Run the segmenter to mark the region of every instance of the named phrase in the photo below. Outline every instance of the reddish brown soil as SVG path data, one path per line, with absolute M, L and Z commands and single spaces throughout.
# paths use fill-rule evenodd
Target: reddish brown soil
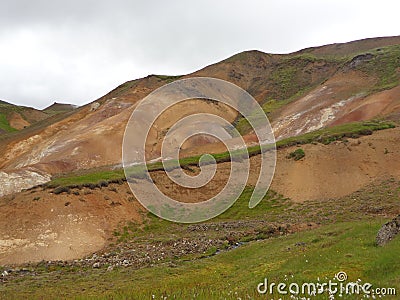
M 392 89 L 383 91 L 370 96 L 364 98 L 358 99 L 358 101 L 353 102 L 349 109 L 348 113 L 334 121 L 331 125 L 335 125 L 340 124 L 357 121 L 367 120 L 371 119 L 375 117 L 389 115 L 400 110 L 400 85 Z
M 17 113 L 13 112 L 8 117 L 8 121 L 11 127 L 12 127 L 19 130 L 23 129 L 31 124 L 24 119 L 23 119 L 21 115 Z
M 29 261 L 65 259 L 74 259 L 88 254 L 105 246 L 108 238 L 112 236 L 113 231 L 119 223 L 127 220 L 141 222 L 140 212 L 142 209 L 138 202 L 133 200 L 127 185 L 121 185 L 113 184 L 106 188 L 93 190 L 87 189 L 75 190 L 70 194 L 65 193 L 57 195 L 53 194 L 48 190 L 44 191 L 40 188 L 1 198 L 0 205 L 0 213 L 2 217 L 0 221 L 0 263 L 19 263 Z
M 98 100 L 99 107 L 93 110 L 91 103 L 77 110 L 71 116 L 32 133 L 15 138 L 0 146 L 0 168 L 6 172 L 29 168 L 34 171 L 54 174 L 121 163 L 121 147 L 125 126 L 138 101 L 155 89 L 169 82 L 161 77 L 153 75 L 138 80 L 126 82 Z M 301 88 L 316 87 L 271 115 L 272 123 L 277 139 L 299 134 L 320 128 L 350 121 L 367 119 L 400 111 L 399 97 L 400 87 L 366 96 L 367 92 L 379 79 L 351 69 L 343 67 L 340 63 L 328 60 L 307 61 L 306 65 L 293 63 L 292 68 L 299 68 L 292 85 L 294 94 Z M 219 78 L 230 81 L 249 91 L 260 103 L 273 96 L 285 99 L 285 92 L 279 82 L 273 81 L 273 73 L 280 65 L 291 61 L 290 58 L 302 52 L 286 55 L 273 55 L 256 51 L 247 51 L 182 77 L 205 76 Z M 148 138 L 146 151 L 147 159 L 153 159 L 160 156 L 161 141 L 170 127 L 178 119 L 193 113 L 204 112 L 219 115 L 231 122 L 237 117 L 237 113 L 221 105 L 203 102 L 188 101 L 175 107 L 161 116 Z M 337 44 L 302 50 L 316 55 L 348 55 L 373 48 L 400 43 L 399 37 L 362 40 L 344 44 Z M 222 146 L 203 136 L 185 143 L 181 156 L 192 155 L 207 152 L 220 152 Z M 32 110 L 24 112 L 25 119 L 30 120 L 29 114 L 37 119 L 45 113 Z M 246 137 L 249 144 L 254 143 L 254 137 L 250 135 Z M 20 119 L 15 126 L 25 126 Z
M 118 193 L 105 189 L 93 191 L 93 194 L 67 195 L 55 195 L 45 191 L 24 192 L 0 198 L 0 263 L 5 262 L 79 257 L 100 248 L 105 244 L 113 229 L 120 221 L 132 219 L 139 220 L 139 204 L 130 201 L 127 185 L 117 187 Z M 17 176 L 27 170 L 47 175 L 120 164 L 121 160 L 121 147 L 125 126 L 138 101 L 155 89 L 168 82 L 157 76 L 149 76 L 122 85 L 97 101 L 100 106 L 89 104 L 73 112 L 65 118 L 19 135 L 0 144 L 0 186 L 13 185 L 7 174 L 13 174 Z M 276 173 L 272 186 L 274 190 L 295 201 L 341 197 L 357 190 L 376 179 L 388 175 L 399 178 L 400 163 L 398 146 L 400 129 L 396 128 L 344 143 L 340 142 L 329 145 L 304 145 L 306 157 L 298 162 L 285 158 L 295 147 L 279 151 Z M 311 131 L 327 126 L 392 114 L 400 111 L 400 87 L 372 94 L 367 93 L 379 79 L 351 69 L 342 67 L 328 60 L 321 62 L 310 62 L 296 74 L 297 83 L 304 87 L 313 88 L 300 97 L 271 115 L 273 128 L 278 139 Z M 208 76 L 228 80 L 247 90 L 260 102 L 273 95 L 285 98 L 285 94 L 280 85 L 271 81 L 271 72 L 289 56 L 273 55 L 250 50 L 186 76 Z M 161 117 L 149 136 L 146 152 L 148 160 L 160 156 L 160 143 L 168 130 L 179 118 L 202 111 L 216 114 L 231 122 L 237 117 L 236 112 L 214 104 L 192 100 L 178 106 Z M 338 54 L 346 55 L 378 47 L 400 43 L 400 37 L 367 40 L 303 50 L 317 55 Z M 188 156 L 203 153 L 217 153 L 226 150 L 221 144 L 203 136 L 188 141 L 183 147 L 182 156 Z M 216 191 L 218 186 L 224 186 L 230 163 L 220 164 L 220 173 L 207 189 L 200 190 L 193 200 L 200 201 Z M 23 113 L 28 123 L 46 116 L 43 112 L 32 110 Z M 170 191 L 179 200 L 188 199 L 188 191 L 172 186 Z M 169 186 L 162 173 L 155 173 L 156 179 L 165 190 Z M 21 116 L 15 115 L 10 119 L 15 126 L 25 126 Z M 257 142 L 252 134 L 244 136 L 248 145 Z M 34 176 L 30 178 L 22 177 L 24 181 L 35 184 Z M 256 171 L 252 173 L 249 183 L 254 184 Z M 20 190 L 20 183 L 7 190 Z M 259 158 L 255 157 L 251 161 L 256 165 Z M 309 73 L 308 82 L 301 82 Z
M 295 201 L 335 198 L 350 194 L 379 178 L 387 176 L 391 176 L 400 179 L 400 150 L 398 146 L 400 142 L 400 130 L 396 128 L 373 133 L 373 135 L 362 137 L 356 140 L 350 139 L 346 142 L 336 142 L 329 145 L 302 145 L 305 152 L 305 158 L 297 162 L 284 158 L 287 154 L 296 149 L 296 147 L 285 149 L 279 152 L 279 158 L 274 179 L 271 188 Z
M 0 263 L 48 260 L 77 258 L 102 248 L 111 236 L 113 231 L 120 222 L 133 221 L 140 223 L 143 209 L 130 193 L 128 186 L 125 182 L 122 186 L 115 184 L 99 189 L 91 190 L 85 187 L 81 190 L 72 189 L 70 194 L 56 195 L 40 188 L 11 195 L 0 198 L 0 214 L 4 217 L 0 218 Z M 358 139 L 350 139 L 346 142 L 337 142 L 327 145 L 303 145 L 306 156 L 298 161 L 286 158 L 287 154 L 294 151 L 296 146 L 279 150 L 276 171 L 271 188 L 296 202 L 339 198 L 350 194 L 381 178 L 389 176 L 400 179 L 400 150 L 398 146 L 400 142 L 400 127 L 377 132 L 370 136 L 365 136 Z M 230 163 L 219 164 L 217 175 L 207 188 L 191 191 L 170 184 L 163 172 L 156 172 L 151 175 L 163 191 L 179 201 L 189 202 L 205 200 L 214 195 L 224 184 L 229 175 Z M 253 167 L 248 184 L 254 184 L 258 174 L 257 167 L 260 157 L 251 158 Z

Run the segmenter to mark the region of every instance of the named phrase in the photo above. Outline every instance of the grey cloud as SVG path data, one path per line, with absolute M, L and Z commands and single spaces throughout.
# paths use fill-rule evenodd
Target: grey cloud
M 372 14 L 379 13 L 379 8 L 368 5 L 367 1 L 319 1 L 315 0 L 233 1 L 153 1 L 100 1 L 66 1 L 44 0 L 36 1 L 2 0 L 0 6 L 0 99 L 42 108 L 54 101 L 61 101 L 82 104 L 93 100 L 125 81 L 155 73 L 170 74 L 188 73 L 241 51 L 251 49 L 278 53 L 294 51 L 305 47 L 366 37 L 395 34 L 389 15 L 382 16 L 379 22 L 371 23 Z M 389 1 L 398 6 L 396 1 Z

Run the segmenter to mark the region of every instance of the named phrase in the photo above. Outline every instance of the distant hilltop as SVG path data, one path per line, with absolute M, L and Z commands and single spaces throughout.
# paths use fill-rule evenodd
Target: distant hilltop
M 53 104 L 49 106 L 42 110 L 45 111 L 69 111 L 73 110 L 79 106 L 71 104 L 63 103 L 54 102 Z

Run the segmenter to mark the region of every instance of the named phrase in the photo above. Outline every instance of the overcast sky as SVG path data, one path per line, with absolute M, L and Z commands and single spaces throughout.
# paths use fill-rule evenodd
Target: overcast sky
M 71 0 L 67 1 L 49 0 L 0 0 L 0 99 L 17 104 L 43 108 L 55 101 L 81 105 L 93 101 L 123 82 L 152 74 L 178 75 L 191 72 L 244 50 L 255 49 L 272 53 L 287 53 L 307 47 L 370 37 L 400 35 L 400 0 L 359 1 L 345 0 L 272 0 L 248 1 L 216 0 L 176 1 Z

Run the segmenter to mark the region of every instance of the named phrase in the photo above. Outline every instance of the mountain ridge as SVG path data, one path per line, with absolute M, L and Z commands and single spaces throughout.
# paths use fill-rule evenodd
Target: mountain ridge
M 253 51 L 241 53 L 192 73 L 181 76 L 153 75 L 123 83 L 102 97 L 84 106 L 52 116 L 17 132 L 10 133 L 8 138 L 0 141 L 0 208 L 3 216 L 0 220 L 0 264 L 25 263 L 29 261 L 48 261 L 49 270 L 53 271 L 54 260 L 75 260 L 90 254 L 85 260 L 89 269 L 106 268 L 136 261 L 131 249 L 145 234 L 146 254 L 150 240 L 158 243 L 154 251 L 160 254 L 161 243 L 175 247 L 176 236 L 165 241 L 166 231 L 174 235 L 180 232 L 163 226 L 168 222 L 155 218 L 144 209 L 128 186 L 121 164 L 121 147 L 126 124 L 140 100 L 157 88 L 178 79 L 199 76 L 207 76 L 225 79 L 242 87 L 252 94 L 268 115 L 277 140 L 277 160 L 273 179 L 266 198 L 256 209 L 248 209 L 248 198 L 258 179 L 261 157 L 257 139 L 246 122 L 238 113 L 212 101 L 191 99 L 166 111 L 157 121 L 148 138 L 145 151 L 148 161 L 161 157 L 160 148 L 165 135 L 177 121 L 188 115 L 201 112 L 215 114 L 234 124 L 249 147 L 251 167 L 243 196 L 245 205 L 227 212 L 228 218 L 195 225 L 200 226 L 186 234 L 183 242 L 189 245 L 187 238 L 200 229 L 200 235 L 206 234 L 203 229 L 214 223 L 211 231 L 221 234 L 216 240 L 237 242 L 226 230 L 236 220 L 231 232 L 237 232 L 248 221 L 269 221 L 274 214 L 278 222 L 285 220 L 290 228 L 311 228 L 325 223 L 364 218 L 367 214 L 371 219 L 400 212 L 398 204 L 398 188 L 400 180 L 400 126 L 400 42 L 395 38 L 363 41 L 339 46 L 340 55 L 334 56 L 325 54 L 336 49 L 336 45 L 295 54 L 276 55 Z M 205 153 L 216 153 L 217 171 L 210 182 L 198 189 L 190 189 L 172 182 L 167 176 L 160 162 L 150 163 L 151 177 L 162 193 L 182 202 L 199 202 L 214 196 L 226 183 L 231 174 L 231 164 L 223 144 L 201 136 L 187 141 L 181 147 L 181 166 L 187 174 L 197 175 L 200 171 L 196 158 Z M 249 243 L 249 235 L 258 240 L 271 230 L 262 223 L 261 227 L 244 228 L 243 236 Z M 114 241 L 129 239 L 129 256 L 116 250 L 122 247 Z M 92 254 L 100 250 L 105 252 L 111 264 L 104 265 L 103 254 Z M 367 44 L 375 46 L 363 51 Z M 300 151 L 303 156 L 292 159 Z M 195 244 L 203 245 L 203 240 Z M 52 109 L 57 110 L 57 103 Z
M 0 145 L 3 150 L 0 156 L 0 167 L 5 172 L 17 173 L 27 168 L 41 174 L 53 175 L 81 169 L 87 169 L 110 165 L 118 165 L 121 161 L 121 152 L 114 150 L 121 146 L 125 125 L 138 102 L 155 89 L 174 80 L 200 76 L 219 78 L 236 84 L 250 93 L 260 104 L 269 117 L 277 139 L 281 139 L 319 129 L 326 126 L 381 117 L 400 111 L 398 82 L 399 78 L 400 37 L 386 37 L 304 49 L 290 54 L 270 54 L 255 50 L 242 52 L 189 74 L 176 76 L 158 75 L 150 75 L 143 78 L 125 82 L 98 99 L 66 114 L 34 130 L 25 129 Z M 235 112 L 221 105 L 217 106 L 203 101 L 191 100 L 178 106 L 172 111 L 166 112 L 166 116 L 156 124 L 158 129 L 150 134 L 146 148 L 147 159 L 154 159 L 160 156 L 161 143 L 167 129 L 181 118 L 193 113 L 202 112 L 217 114 L 234 124 L 250 144 L 257 142 L 245 120 Z M 220 148 L 218 143 L 200 137 L 187 141 L 181 155 L 198 154 L 206 148 L 211 151 Z M 330 53 L 337 50 L 339 54 L 333 57 Z

